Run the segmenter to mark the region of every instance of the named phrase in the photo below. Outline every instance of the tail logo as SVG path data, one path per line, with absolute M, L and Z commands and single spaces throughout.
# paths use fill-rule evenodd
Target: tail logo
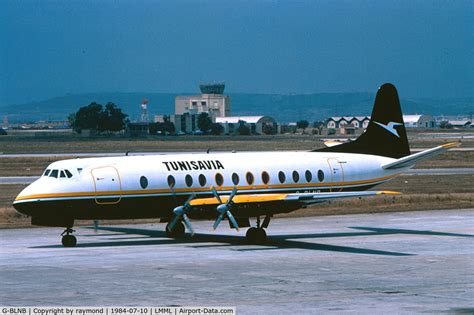
M 375 123 L 391 133 L 397 137 L 400 138 L 400 136 L 395 128 L 395 126 L 403 125 L 401 124 L 403 123 L 392 122 L 392 121 L 385 125 L 381 123 L 374 121 L 374 123 Z

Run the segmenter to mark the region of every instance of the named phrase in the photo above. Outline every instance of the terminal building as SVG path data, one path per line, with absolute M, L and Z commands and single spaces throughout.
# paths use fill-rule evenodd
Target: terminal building
M 177 96 L 175 99 L 175 115 L 182 115 L 186 113 L 193 115 L 197 115 L 201 113 L 207 113 L 213 117 L 221 117 L 230 116 L 231 110 L 231 100 L 229 96 L 224 95 L 225 83 L 219 83 L 215 84 L 200 84 L 201 95 L 185 96 Z

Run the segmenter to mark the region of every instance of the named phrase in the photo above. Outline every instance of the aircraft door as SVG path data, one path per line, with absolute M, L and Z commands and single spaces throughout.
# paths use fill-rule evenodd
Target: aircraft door
M 118 171 L 115 167 L 109 166 L 93 169 L 91 172 L 93 178 L 95 189 L 95 200 L 97 204 L 116 204 L 120 202 L 121 198 L 121 182 L 120 177 Z
M 328 158 L 327 160 L 329 167 L 331 175 L 331 182 L 334 183 L 342 183 L 344 180 L 344 173 L 342 164 L 338 159 L 334 158 Z M 340 191 L 343 189 L 341 188 L 334 188 L 330 190 L 333 191 Z M 336 187 L 340 185 L 335 186 Z

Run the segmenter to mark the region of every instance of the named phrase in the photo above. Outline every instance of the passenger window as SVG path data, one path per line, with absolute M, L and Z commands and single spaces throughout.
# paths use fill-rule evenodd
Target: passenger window
M 188 187 L 191 187 L 193 183 L 193 177 L 192 179 L 191 174 L 190 176 L 189 174 L 185 176 L 185 182 Z
M 278 174 L 278 176 L 280 183 L 284 184 L 283 183 L 285 182 L 286 178 L 286 176 L 284 172 L 280 171 Z
M 324 172 L 322 170 L 318 170 L 318 179 L 321 183 L 323 181 L 325 176 L 324 177 Z
M 50 174 L 51 170 L 49 169 L 48 169 L 44 172 L 43 176 L 48 176 Z
M 58 170 L 52 170 L 49 176 L 52 177 L 57 178 L 58 176 Z
M 307 170 L 306 170 L 305 174 L 305 178 L 307 182 L 311 182 L 312 178 L 312 174 L 311 171 Z
M 148 185 L 148 180 L 145 176 L 141 176 L 140 179 L 140 186 L 144 189 L 146 189 Z
M 167 179 L 168 184 L 170 188 L 173 188 L 175 185 L 175 178 L 171 175 L 169 175 Z
M 201 174 L 200 174 L 198 178 L 200 186 L 203 186 L 201 187 L 205 186 L 207 181 L 205 175 Z
M 60 178 L 66 178 L 66 176 L 63 170 L 61 170 L 60 173 Z
M 265 171 L 263 171 L 261 176 L 262 180 L 262 181 L 264 184 L 268 184 L 268 183 L 270 179 L 270 178 L 269 174 Z
M 234 173 L 232 175 L 232 183 L 233 181 L 234 185 L 238 185 L 239 183 L 239 179 L 240 181 L 238 174 Z
M 298 172 L 297 171 L 293 171 L 292 175 L 293 179 L 293 180 L 296 184 L 298 182 L 300 177 Z
M 68 170 L 65 170 L 65 172 L 68 178 L 69 178 L 73 177 L 72 173 Z
M 252 173 L 251 172 L 247 172 L 246 175 L 246 179 L 248 184 L 251 185 L 254 183 L 254 177 Z
M 218 172 L 215 176 L 215 181 L 217 186 L 222 186 L 223 184 L 223 180 L 224 182 L 222 175 L 219 173 Z

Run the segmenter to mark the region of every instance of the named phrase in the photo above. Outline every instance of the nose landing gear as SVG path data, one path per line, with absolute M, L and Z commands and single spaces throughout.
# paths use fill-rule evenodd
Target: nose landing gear
M 66 228 L 66 230 L 61 234 L 62 238 L 62 245 L 65 247 L 75 247 L 77 243 L 77 240 L 75 236 L 70 233 L 72 233 L 76 231 L 71 228 L 69 227 L 70 228 Z

